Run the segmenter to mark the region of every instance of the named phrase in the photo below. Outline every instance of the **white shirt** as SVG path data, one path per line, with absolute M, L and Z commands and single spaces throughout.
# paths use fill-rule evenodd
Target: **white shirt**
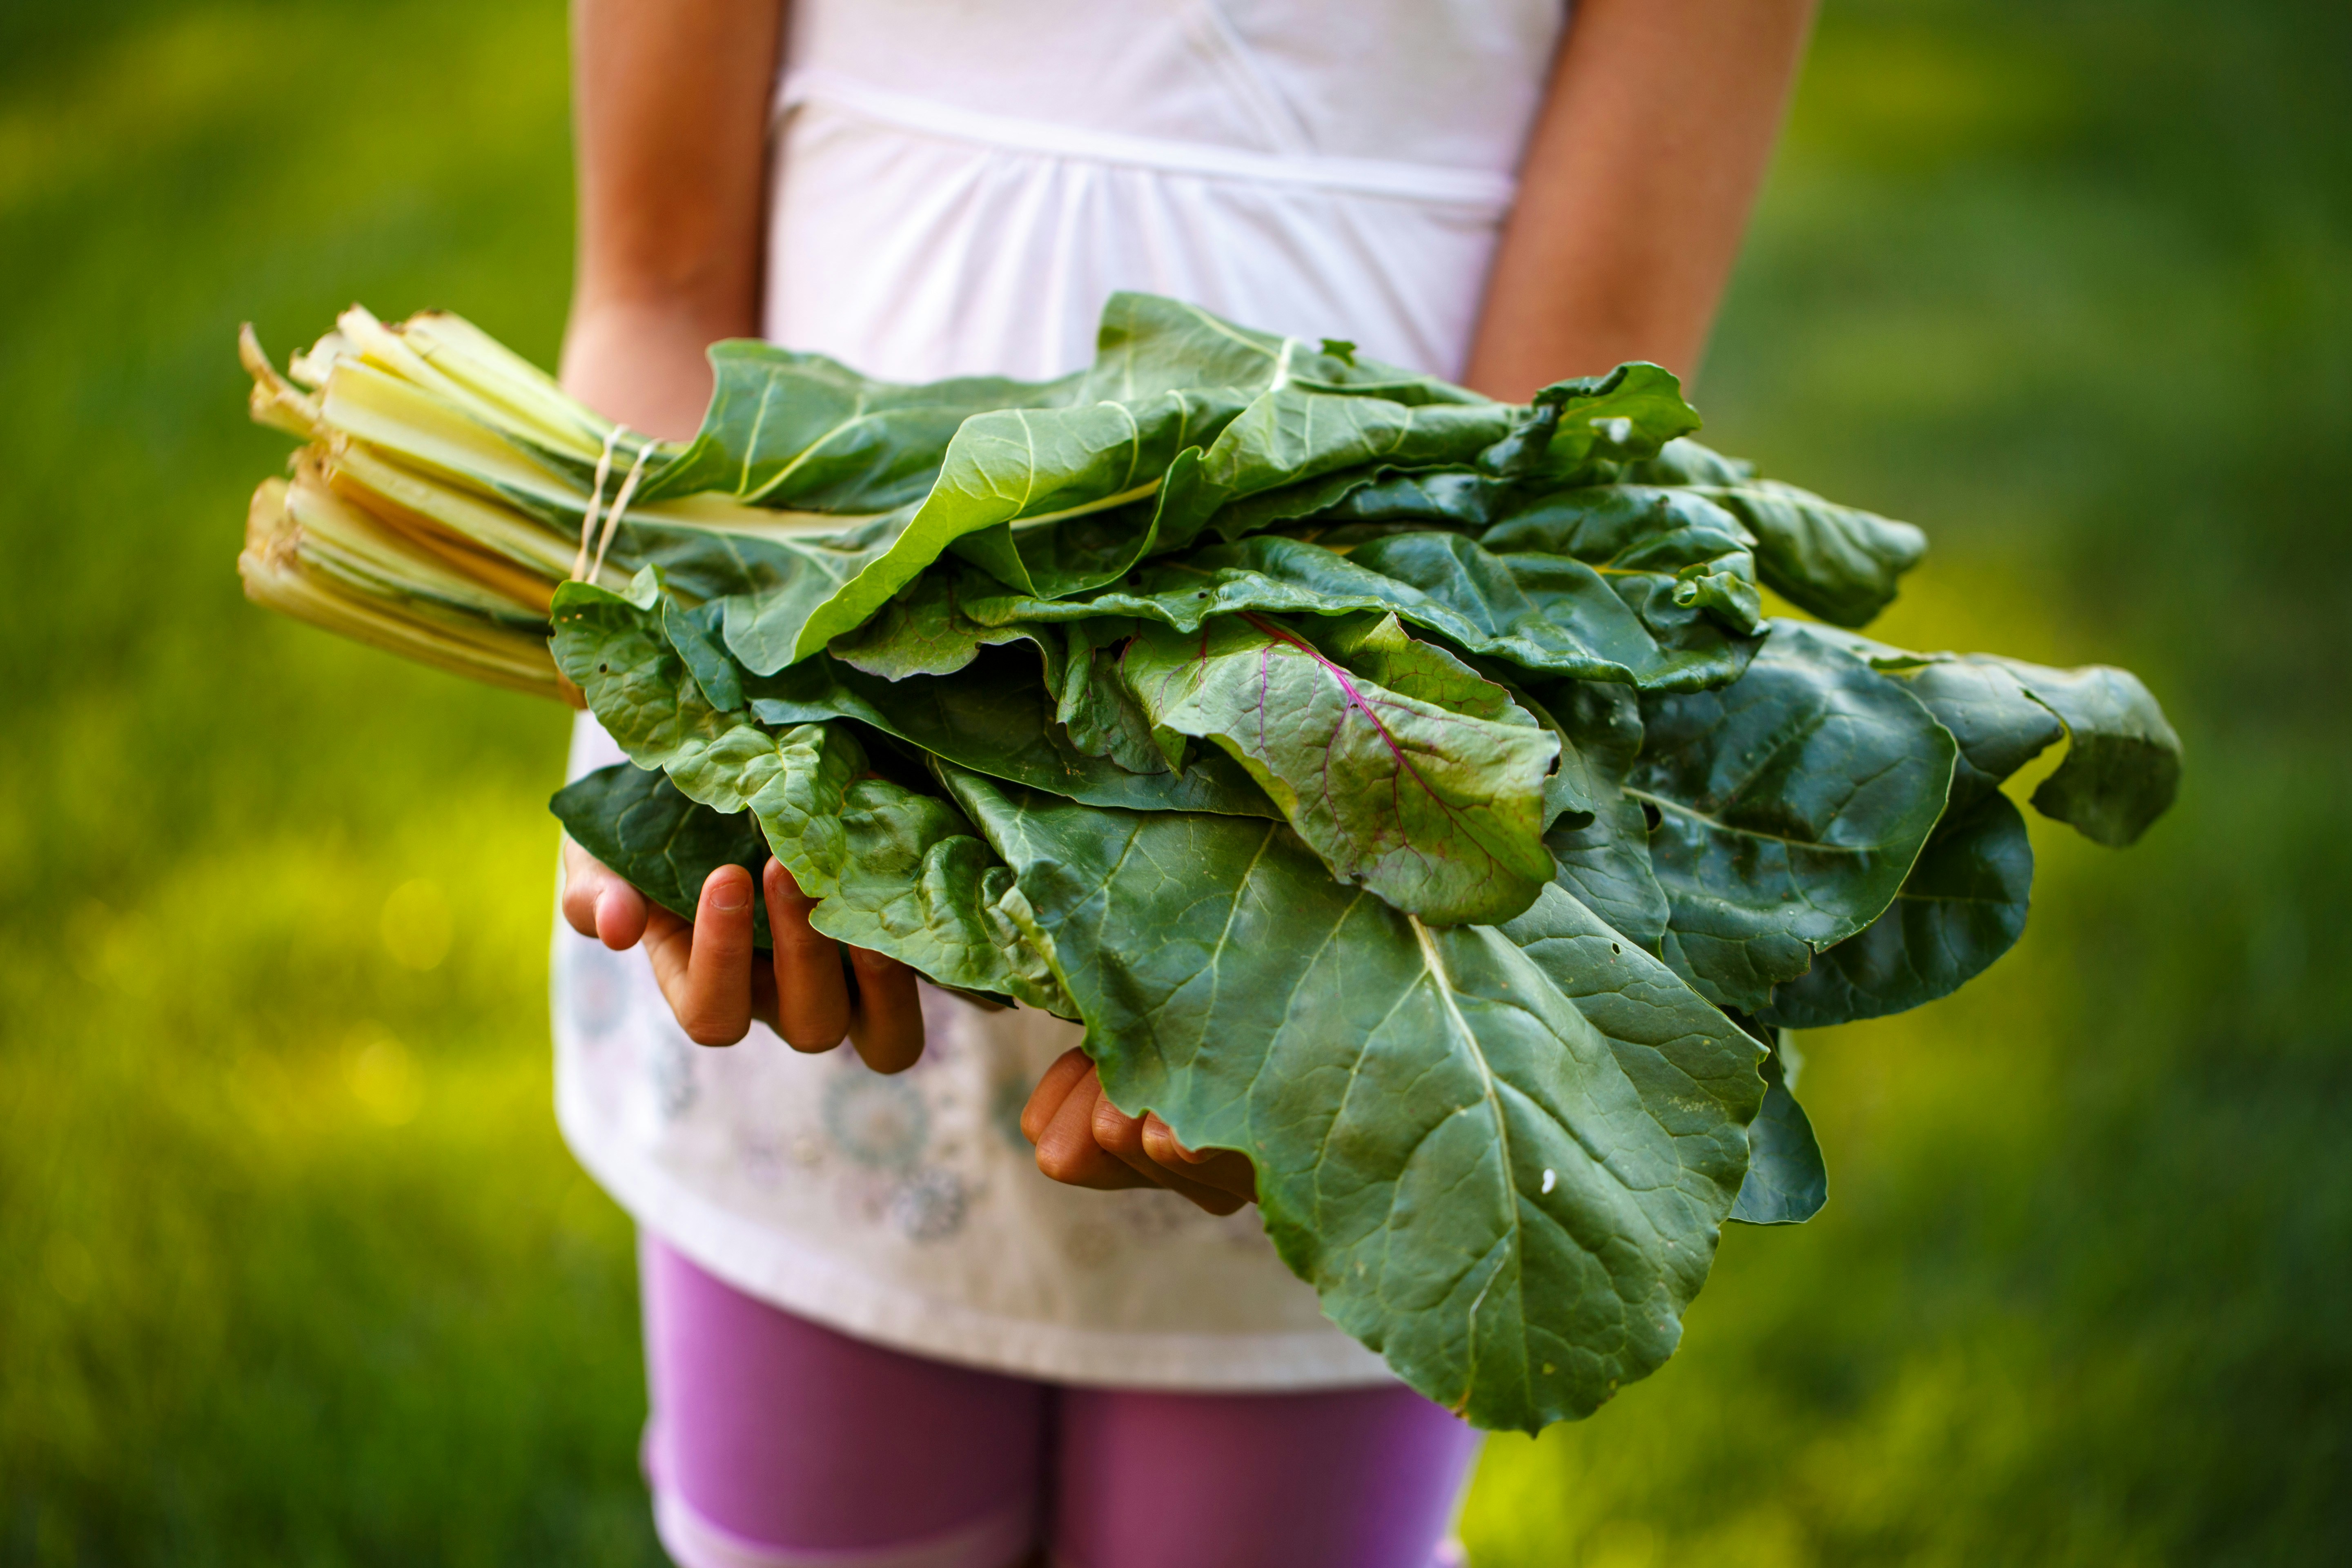
M 766 335 L 896 380 L 979 374 L 1051 377 L 1088 362 L 1101 301 L 1121 288 L 1175 295 L 1262 329 L 1352 339 L 1366 354 L 1450 376 L 1459 374 L 1517 162 L 1566 15 L 1559 0 L 799 0 L 791 16 L 771 211 Z M 553 963 L 559 1121 L 581 1163 L 643 1224 L 737 1288 L 846 1332 L 919 1353 L 1058 1382 L 1202 1389 L 1324 1386 L 1386 1381 L 1381 1361 L 1331 1324 L 1265 1241 L 1253 1209 L 1219 1220 L 1161 1191 L 1102 1194 L 1058 1186 L 1038 1173 L 1016 1121 L 1031 1085 L 1081 1030 L 1036 1011 L 986 1012 L 925 986 L 925 1057 L 895 1079 L 867 1072 L 848 1050 L 804 1058 L 761 1027 L 728 1050 L 694 1047 L 671 1021 L 640 952 L 614 955 L 559 924 Z M 573 744 L 573 773 L 619 759 L 609 740 L 583 718 Z

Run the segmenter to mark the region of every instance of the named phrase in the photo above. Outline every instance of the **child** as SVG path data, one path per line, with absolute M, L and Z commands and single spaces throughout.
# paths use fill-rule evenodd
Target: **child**
M 1175 295 L 1258 328 L 1351 337 L 1365 353 L 1517 400 L 1548 381 L 1641 357 L 1690 369 L 1727 276 L 1801 45 L 1811 0 L 1582 0 L 1573 19 L 1549 0 L 578 0 L 576 57 L 582 246 L 563 378 L 581 397 L 640 431 L 689 436 L 709 395 L 708 342 L 757 333 L 890 379 L 1057 374 L 1087 361 L 1099 305 L 1118 288 Z M 652 1409 L 645 1449 L 663 1542 L 685 1568 L 1007 1568 L 1044 1548 L 1071 1568 L 1406 1568 L 1449 1561 L 1444 1542 L 1475 1436 L 1322 1318 L 1255 1226 L 1248 1162 L 1232 1152 L 1192 1152 L 1103 1100 L 1076 1026 L 1029 1010 L 983 1011 L 877 955 L 852 952 L 856 988 L 782 868 L 714 872 L 691 925 L 657 909 L 569 844 L 556 983 L 560 1120 L 580 1160 L 640 1222 Z M 752 963 L 751 900 L 764 898 L 776 937 L 773 965 Z M 618 759 L 583 718 L 573 772 Z

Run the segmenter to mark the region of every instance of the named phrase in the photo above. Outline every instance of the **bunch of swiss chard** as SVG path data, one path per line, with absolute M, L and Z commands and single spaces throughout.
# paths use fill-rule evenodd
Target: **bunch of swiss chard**
M 1764 479 L 1687 438 L 1699 423 L 1667 372 L 1639 363 L 1510 405 L 1319 344 L 1245 330 L 1175 301 L 1127 294 L 1109 302 L 1092 368 L 1055 382 L 878 383 L 828 359 L 743 342 L 715 347 L 716 396 L 690 445 L 660 444 L 604 422 L 483 334 L 446 315 L 389 327 L 355 310 L 282 378 L 247 338 L 257 416 L 306 438 L 290 474 L 257 493 L 242 568 L 254 598 L 448 668 L 584 703 L 635 761 L 572 784 L 553 806 L 578 841 L 682 914 L 716 865 L 780 858 L 834 937 L 899 957 L 943 986 L 1079 1020 L 1111 1098 L 1254 1163 L 1266 1232 L 1332 1316 L 1420 1389 L 1483 1426 L 1532 1428 L 1588 1412 L 1670 1354 L 1726 1220 L 1802 1221 L 1827 1192 L 1780 1032 L 1898 1012 L 1952 992 L 2015 942 L 2025 919 L 2032 856 L 2003 780 L 2063 742 L 2031 804 L 2104 844 L 2132 842 L 2171 800 L 2179 742 L 2130 674 L 1896 649 L 1858 636 L 1926 548 L 1918 531 Z M 1760 588 L 1811 618 L 1766 618 Z

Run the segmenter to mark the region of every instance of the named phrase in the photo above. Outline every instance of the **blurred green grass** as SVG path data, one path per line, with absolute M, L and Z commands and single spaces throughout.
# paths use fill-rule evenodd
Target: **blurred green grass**
M 1832 1206 L 1801 1231 L 1732 1230 L 1678 1360 L 1587 1424 L 1491 1446 L 1465 1526 L 1482 1568 L 1744 1563 L 2300 1563 L 2337 1560 L 2352 1532 L 2352 1078 L 2343 921 L 2352 521 L 2352 22 L 2340 5 L 2157 0 L 1833 0 L 1699 397 L 1716 439 L 1781 475 L 1926 524 L 1937 551 L 1885 626 L 1891 640 L 2134 667 L 2165 698 L 2192 750 L 2181 806 L 2125 856 L 2045 830 L 2032 925 L 1996 975 L 1922 1015 L 1808 1037 L 1802 1090 L 1832 1163 Z M 0 637 L 0 1563 L 657 1563 L 634 1467 L 641 1398 L 627 1226 L 570 1163 L 552 1131 L 541 986 L 563 718 L 250 611 L 230 570 L 246 494 L 285 444 L 246 425 L 231 338 L 246 316 L 281 354 L 356 297 L 388 315 L 444 304 L 551 361 L 569 279 L 563 10 L 551 0 L 91 0 L 0 11 L 0 512 L 13 592 Z

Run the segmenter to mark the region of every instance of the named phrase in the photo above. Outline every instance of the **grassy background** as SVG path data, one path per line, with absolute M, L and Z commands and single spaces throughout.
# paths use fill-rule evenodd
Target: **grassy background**
M 2352 19 L 2319 0 L 1833 0 L 1700 397 L 1716 439 L 1783 476 L 1926 524 L 1937 549 L 1885 627 L 1891 641 L 2130 665 L 2165 698 L 2191 750 L 2182 805 L 2129 855 L 2044 829 L 2032 926 L 1995 977 L 1913 1017 L 1809 1037 L 1802 1089 L 1832 1163 L 1832 1206 L 1801 1231 L 1733 1231 L 1677 1361 L 1588 1424 L 1491 1446 L 1466 1526 L 1480 1564 L 2295 1563 L 2336 1559 L 2352 1535 L 2352 1084 L 2344 893 L 2352 436 Z M 247 609 L 230 569 L 246 494 L 285 444 L 244 424 L 231 337 L 245 316 L 281 354 L 357 297 L 386 315 L 447 304 L 544 361 L 557 346 L 570 250 L 562 7 L 551 0 L 83 1 L 0 10 L 0 521 L 9 570 L 0 666 L 0 1564 L 657 1563 L 634 1467 L 640 1392 L 627 1226 L 572 1165 L 552 1132 L 541 983 L 562 715 L 426 673 Z

